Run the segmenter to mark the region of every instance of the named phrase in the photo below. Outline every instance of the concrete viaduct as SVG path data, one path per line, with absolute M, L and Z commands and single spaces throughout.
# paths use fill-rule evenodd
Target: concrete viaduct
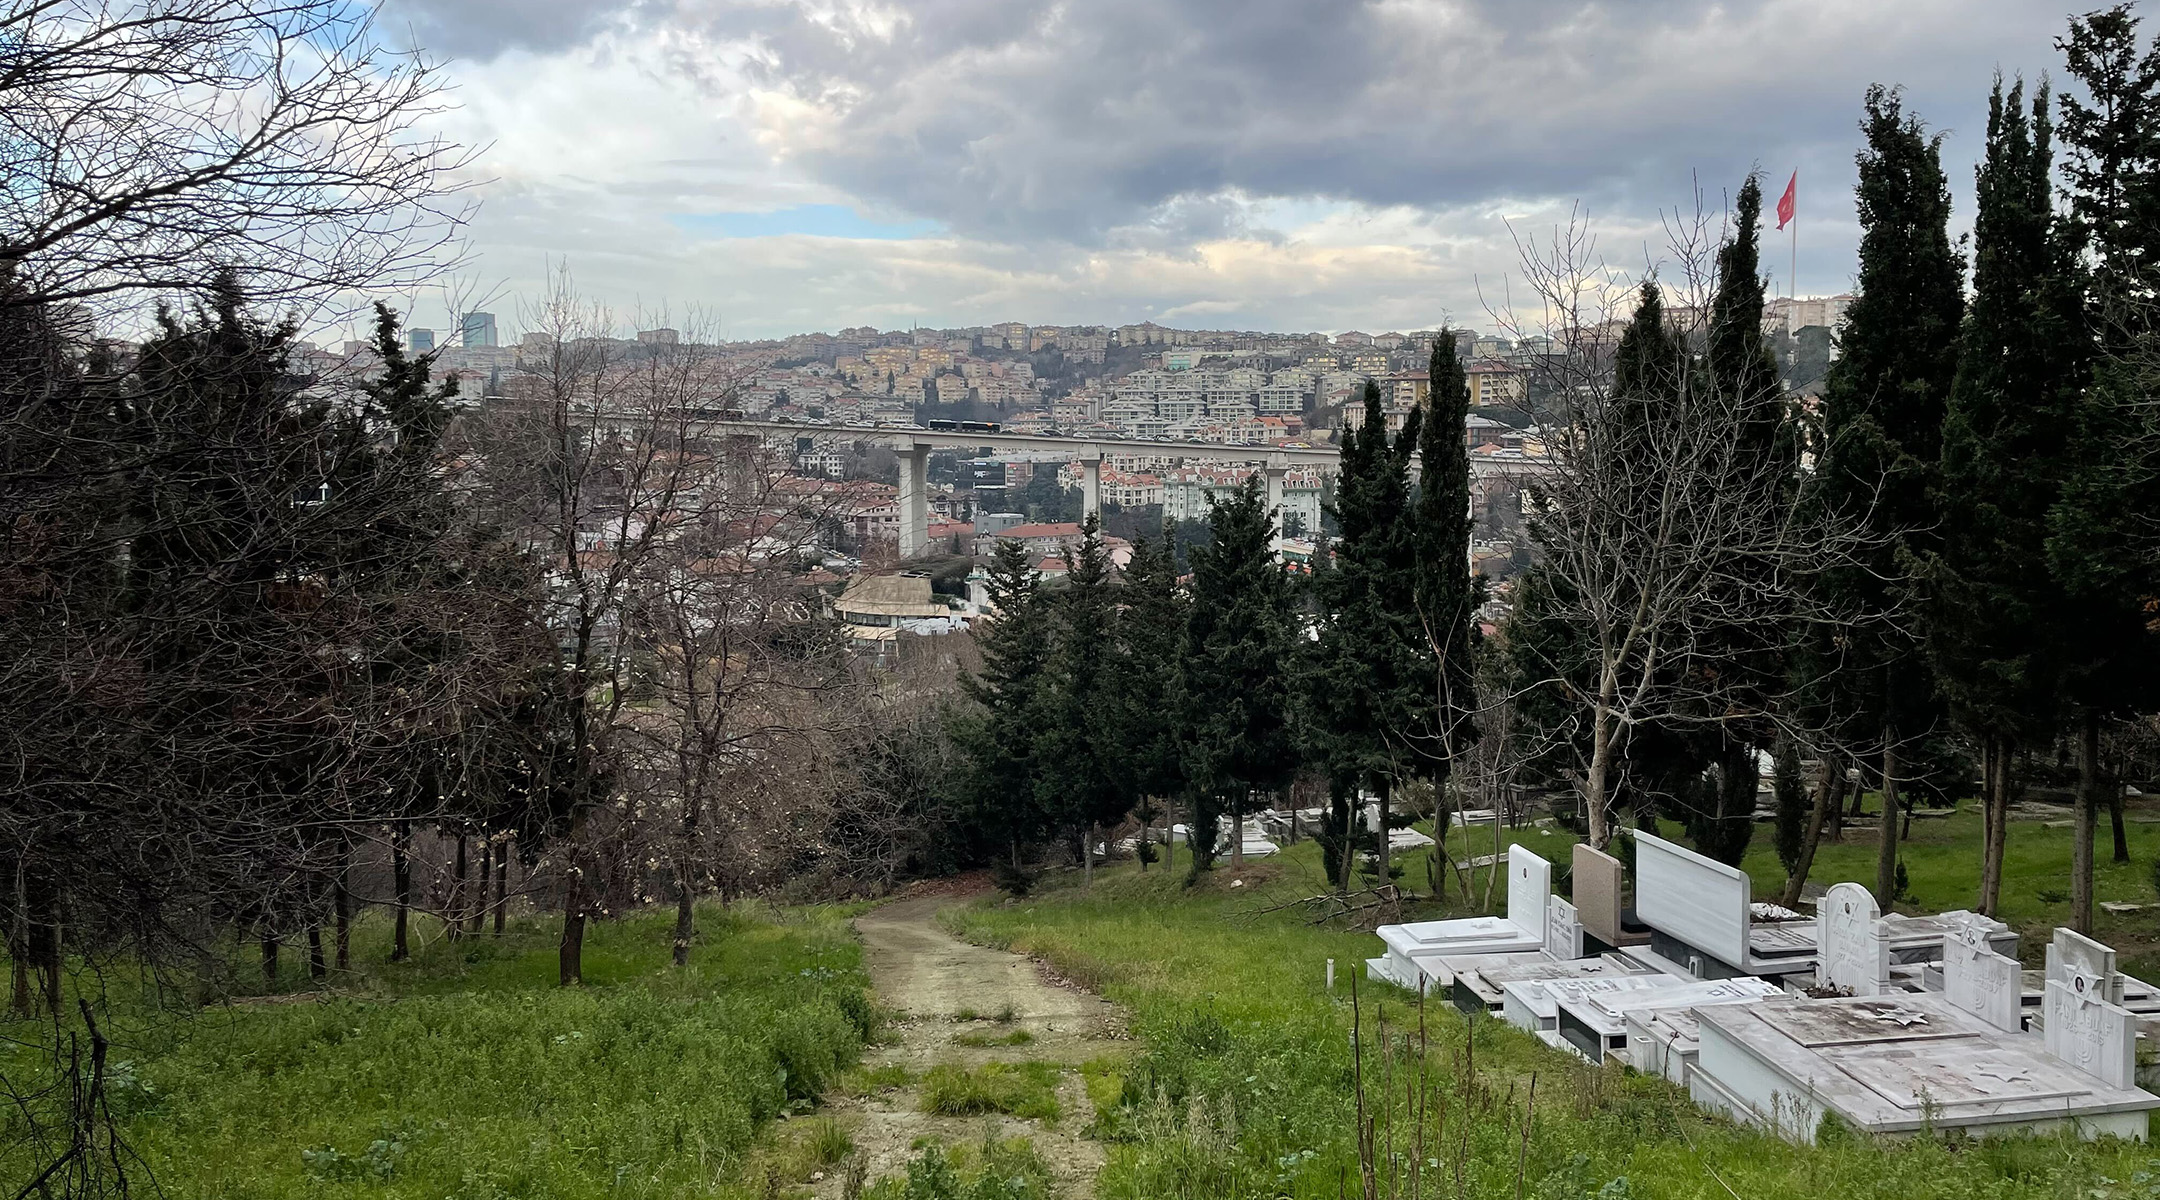
M 1339 466 L 1339 451 L 1333 447 L 1248 446 L 1180 441 L 1087 438 L 1013 433 L 930 430 L 882 425 L 817 425 L 749 420 L 699 421 L 701 429 L 772 436 L 885 440 L 899 457 L 900 558 L 920 557 L 928 548 L 929 496 L 927 473 L 928 456 L 934 449 L 1051 451 L 1064 452 L 1082 464 L 1084 511 L 1099 518 L 1101 511 L 1101 470 L 1105 454 L 1172 456 L 1258 465 L 1265 479 L 1269 507 L 1280 510 L 1285 475 L 1293 465 L 1332 470 Z

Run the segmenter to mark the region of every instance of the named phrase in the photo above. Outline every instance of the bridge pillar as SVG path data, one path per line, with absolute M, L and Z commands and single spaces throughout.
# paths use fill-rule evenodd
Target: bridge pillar
M 1270 509 L 1274 536 L 1278 538 L 1284 536 L 1284 486 L 1288 465 L 1287 456 L 1272 455 L 1264 462 L 1262 469 L 1265 480 L 1266 502 Z
M 1093 515 L 1099 523 L 1102 513 L 1101 478 L 1103 461 L 1100 449 L 1090 448 L 1092 458 L 1084 453 L 1079 461 L 1082 468 L 1083 518 Z
M 922 556 L 928 550 L 928 488 L 927 471 L 930 446 L 907 441 L 896 442 L 894 449 L 899 461 L 899 558 L 906 560 Z

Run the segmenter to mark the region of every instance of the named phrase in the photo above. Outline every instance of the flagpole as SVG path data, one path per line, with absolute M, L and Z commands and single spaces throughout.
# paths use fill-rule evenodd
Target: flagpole
M 1788 331 L 1792 330 L 1797 300 L 1797 205 L 1795 201 L 1794 215 L 1790 223 L 1792 227 L 1791 238 L 1791 255 L 1788 280 L 1788 297 L 1791 302 L 1788 307 Z M 1796 201 L 1796 172 L 1793 181 Z

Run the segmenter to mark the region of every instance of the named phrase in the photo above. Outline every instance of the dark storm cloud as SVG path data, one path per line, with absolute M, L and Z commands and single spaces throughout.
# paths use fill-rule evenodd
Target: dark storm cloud
M 633 16 L 643 6 L 639 0 L 389 0 L 382 12 L 386 25 L 411 28 L 416 43 L 438 57 L 486 60 L 513 49 L 544 53 L 580 43 L 611 22 Z
M 683 0 L 666 21 L 711 39 L 753 46 L 744 69 L 762 85 L 841 112 L 837 131 L 789 152 L 796 165 L 855 196 L 977 236 L 1097 242 L 1236 231 L 1241 217 L 1207 198 L 1233 193 L 1445 208 L 1543 196 L 1585 197 L 1598 207 L 1647 211 L 1684 193 L 1695 169 L 1715 195 L 1756 162 L 1781 175 L 1793 162 L 1849 165 L 1861 91 L 1872 80 L 1907 83 L 1918 112 L 1974 134 L 1991 70 L 2045 69 L 2060 15 L 2029 0 L 1900 1 L 1486 0 L 1343 5 L 1294 0 L 945 0 L 863 8 L 847 3 L 716 6 Z

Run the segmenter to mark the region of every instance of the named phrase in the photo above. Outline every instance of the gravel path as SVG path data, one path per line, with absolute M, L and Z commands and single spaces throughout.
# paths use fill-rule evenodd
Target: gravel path
M 848 1129 L 872 1180 L 902 1171 L 918 1139 L 931 1138 L 949 1145 L 981 1140 L 987 1124 L 999 1138 L 1027 1135 L 1053 1170 L 1061 1197 L 1087 1198 L 1104 1156 L 1101 1146 L 1082 1135 L 1093 1116 L 1078 1066 L 1109 1051 L 1124 1033 L 1117 1007 L 1087 991 L 1047 981 L 1039 965 L 1018 955 L 963 943 L 938 926 L 935 913 L 954 898 L 932 897 L 884 905 L 855 920 L 880 1005 L 897 1011 L 897 1043 L 874 1047 L 864 1056 L 866 1069 L 900 1063 L 914 1080 L 934 1066 L 948 1063 L 971 1067 L 990 1062 L 1049 1062 L 1066 1067 L 1058 1092 L 1062 1116 L 1054 1123 L 1008 1117 L 946 1117 L 924 1113 L 916 1084 L 835 1102 L 828 1110 Z M 972 1032 L 994 1036 L 1019 1028 L 1034 1038 L 1022 1046 L 970 1047 L 953 1043 L 955 1035 Z M 837 1178 L 824 1181 L 820 1196 L 839 1195 Z

